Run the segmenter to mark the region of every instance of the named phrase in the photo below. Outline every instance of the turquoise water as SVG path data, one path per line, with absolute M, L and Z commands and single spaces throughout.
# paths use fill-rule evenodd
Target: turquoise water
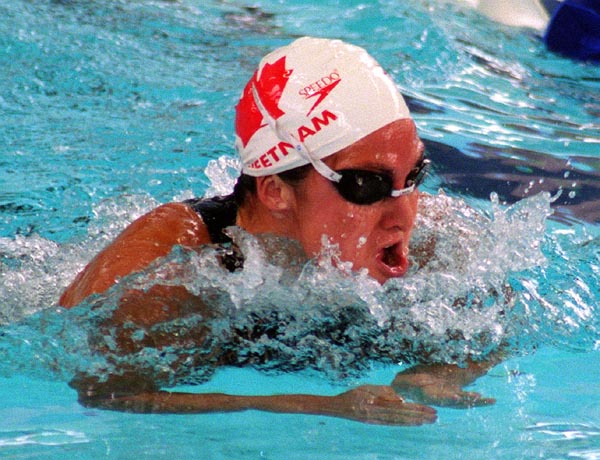
M 0 6 L 0 322 L 0 457 L 5 458 L 411 459 L 415 458 L 600 459 L 600 322 L 598 315 L 600 260 L 600 67 L 549 54 L 533 32 L 500 26 L 459 5 L 443 1 L 315 2 L 259 2 L 250 7 L 240 2 L 150 1 L 138 2 L 16 1 Z M 295 392 L 334 394 L 361 383 L 389 383 L 404 364 L 398 345 L 410 340 L 442 360 L 485 354 L 506 341 L 515 355 L 475 383 L 473 389 L 498 400 L 494 406 L 469 410 L 438 409 L 438 423 L 423 427 L 379 427 L 320 417 L 266 414 L 257 412 L 187 416 L 132 415 L 81 408 L 67 382 L 77 370 L 110 371 L 111 365 L 90 351 L 85 337 L 94 333 L 91 312 L 84 307 L 68 314 L 54 307 L 59 293 L 85 262 L 130 221 L 159 203 L 228 190 L 233 176 L 233 105 L 261 55 L 299 35 L 340 37 L 366 47 L 392 74 L 407 98 L 436 168 L 423 189 L 433 195 L 424 205 L 415 239 L 415 267 L 419 262 L 419 244 L 434 235 L 440 242 L 433 260 L 400 282 L 379 289 L 363 276 L 344 278 L 327 266 L 305 266 L 290 290 L 276 263 L 243 234 L 255 272 L 228 279 L 225 332 L 248 325 L 248 314 L 273 309 L 286 320 L 285 339 L 240 344 L 247 354 L 277 351 L 278 360 L 244 369 L 187 369 L 185 376 L 171 375 L 172 383 L 205 382 L 188 390 L 259 394 Z M 187 262 L 200 269 L 176 280 L 195 290 L 223 280 L 223 274 L 189 254 L 174 254 L 165 264 Z M 317 333 L 324 324 L 343 334 L 345 342 L 332 343 Z M 390 332 L 388 324 L 399 319 L 419 326 L 419 335 L 403 329 Z M 162 368 L 169 360 L 146 349 L 146 365 Z M 450 315 L 447 307 L 460 298 L 466 306 Z M 147 286 L 155 271 L 129 281 Z M 516 297 L 498 294 L 508 281 Z M 292 362 L 307 370 L 291 372 L 284 364 Z M 104 299 L 108 311 L 118 289 Z M 297 348 L 299 337 L 312 346 Z M 349 318 L 363 327 L 347 328 Z

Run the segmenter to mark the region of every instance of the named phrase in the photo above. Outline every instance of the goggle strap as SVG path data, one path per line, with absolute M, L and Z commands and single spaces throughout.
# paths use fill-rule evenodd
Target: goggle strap
M 329 180 L 334 182 L 338 182 L 341 180 L 342 176 L 330 168 L 322 161 L 311 156 L 309 151 L 303 143 L 298 141 L 289 133 L 282 132 L 279 128 L 277 121 L 271 116 L 263 105 L 255 85 L 252 83 L 252 95 L 261 114 L 266 120 L 269 126 L 281 140 L 291 144 L 298 153 L 314 167 L 317 172 Z
M 327 166 L 324 162 L 319 159 L 315 159 L 309 156 L 308 158 L 312 165 L 316 171 L 327 179 L 337 183 L 341 181 L 342 175 L 336 172 Z
M 269 126 L 274 132 L 278 133 L 278 129 L 276 121 L 268 112 L 261 101 L 260 96 L 256 87 L 253 82 L 251 88 L 253 97 L 258 109 L 261 114 L 266 120 Z
M 393 190 L 390 192 L 390 196 L 395 198 L 407 195 L 413 193 L 416 187 L 415 185 L 412 185 L 408 187 L 403 189 L 397 190 Z

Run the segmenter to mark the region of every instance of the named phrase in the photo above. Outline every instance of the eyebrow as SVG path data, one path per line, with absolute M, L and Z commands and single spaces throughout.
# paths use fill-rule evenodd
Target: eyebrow
M 346 167 L 337 169 L 338 171 L 345 170 L 366 170 L 371 171 L 377 173 L 389 175 L 390 177 L 394 177 L 394 171 L 387 168 L 383 167 L 379 164 L 373 163 L 367 163 L 358 167 Z M 411 171 L 417 168 L 421 165 L 424 160 L 426 156 L 426 148 L 424 143 L 419 138 L 417 149 L 420 155 L 416 162 L 413 165 L 410 170 Z
M 367 163 L 357 167 L 351 167 L 341 168 L 337 171 L 348 170 L 364 170 L 369 171 L 380 174 L 384 174 L 394 178 L 394 171 L 385 167 L 383 167 L 379 164 L 373 163 Z M 414 163 L 410 169 L 409 174 L 413 170 L 417 168 L 422 164 L 425 159 L 425 150 L 426 149 L 422 148 L 418 160 Z

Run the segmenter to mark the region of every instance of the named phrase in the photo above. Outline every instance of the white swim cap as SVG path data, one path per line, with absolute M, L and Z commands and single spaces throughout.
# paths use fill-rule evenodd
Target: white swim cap
M 275 174 L 311 163 L 319 170 L 320 160 L 354 143 L 373 132 L 398 119 L 410 118 L 410 113 L 404 100 L 392 80 L 372 57 L 362 48 L 336 40 L 303 37 L 265 56 L 245 88 L 236 109 L 236 146 L 243 164 L 243 173 L 256 177 Z

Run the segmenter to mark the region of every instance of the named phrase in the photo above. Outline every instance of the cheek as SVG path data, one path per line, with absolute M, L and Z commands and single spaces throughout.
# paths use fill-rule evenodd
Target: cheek
M 316 227 L 320 228 L 319 235 L 326 234 L 331 239 L 337 242 L 348 238 L 356 224 L 355 214 L 350 211 L 345 211 L 339 208 L 323 208 L 315 211 L 315 215 L 319 215 L 321 224 L 317 225 Z
M 417 191 L 414 195 L 413 199 L 411 201 L 411 209 L 412 213 L 411 215 L 412 221 L 412 225 L 414 225 L 418 211 L 419 202 L 420 192 Z
M 358 209 L 354 208 L 336 213 L 335 222 L 335 227 L 331 225 L 331 233 L 328 234 L 332 239 L 347 251 L 359 251 L 365 248 L 369 238 L 373 236 L 374 229 L 377 225 L 378 219 L 378 215 L 368 208 L 362 209 Z
M 322 238 L 325 234 L 329 241 L 340 246 L 341 251 L 344 253 L 354 252 L 364 246 L 370 233 L 369 228 L 369 222 L 373 220 L 367 217 L 364 212 L 358 212 L 354 209 L 349 209 L 344 206 L 326 206 L 322 205 L 312 209 L 310 216 L 306 216 L 305 222 L 309 221 L 314 224 L 305 227 L 303 234 L 303 245 L 306 251 L 314 255 L 318 253 L 322 247 Z

